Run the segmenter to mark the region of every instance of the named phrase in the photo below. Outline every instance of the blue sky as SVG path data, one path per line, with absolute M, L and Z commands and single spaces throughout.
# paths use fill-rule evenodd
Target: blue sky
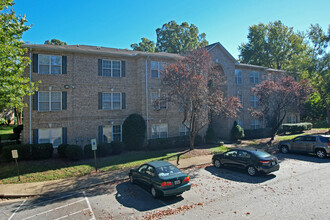
M 16 4 L 14 8 L 17 14 L 26 15 L 29 24 L 33 24 L 32 28 L 23 35 L 23 40 L 38 44 L 42 44 L 46 40 L 54 38 L 73 44 L 100 46 L 125 49 L 131 49 L 130 44 L 140 42 L 141 37 L 145 37 L 156 42 L 156 35 L 155 30 L 171 20 L 181 23 L 185 21 L 196 25 L 200 32 L 204 32 L 209 43 L 220 42 L 234 57 L 238 58 L 238 46 L 242 43 L 247 41 L 248 27 L 254 24 L 263 23 L 267 24 L 272 21 L 281 20 L 285 25 L 294 27 L 294 30 L 304 31 L 308 29 L 310 25 L 319 23 L 325 31 L 330 23 L 330 0 L 320 0 L 245 0 L 228 1 L 222 0 L 206 0 L 202 1 L 192 0 L 130 0 L 115 1 L 111 0 L 31 0 L 13 0 Z

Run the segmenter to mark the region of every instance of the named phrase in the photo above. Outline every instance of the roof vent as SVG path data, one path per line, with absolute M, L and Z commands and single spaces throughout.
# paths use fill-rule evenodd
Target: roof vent
M 102 48 L 98 46 L 97 49 L 98 50 L 100 50 Z

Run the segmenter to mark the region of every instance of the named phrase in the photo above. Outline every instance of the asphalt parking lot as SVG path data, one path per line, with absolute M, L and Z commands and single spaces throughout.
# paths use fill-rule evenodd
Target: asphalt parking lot
M 321 159 L 308 155 L 281 154 L 277 155 L 281 161 L 281 169 L 273 174 L 254 177 L 248 176 L 245 172 L 229 169 L 217 169 L 211 165 L 206 165 L 185 170 L 190 176 L 192 187 L 190 191 L 186 192 L 181 196 L 158 199 L 153 199 L 149 192 L 136 185 L 131 184 L 126 180 L 111 184 L 107 184 L 77 192 L 69 192 L 65 194 L 48 196 L 32 199 L 16 201 L 11 201 L 0 204 L 0 219 L 157 219 L 161 218 L 176 219 L 198 219 L 202 218 L 217 219 L 253 219 L 257 218 L 272 219 L 329 219 L 330 201 L 329 185 L 330 181 L 330 158 Z

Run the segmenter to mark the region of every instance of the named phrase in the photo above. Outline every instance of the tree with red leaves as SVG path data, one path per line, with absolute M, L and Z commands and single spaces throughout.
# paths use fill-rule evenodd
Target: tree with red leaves
M 293 77 L 287 76 L 283 76 L 275 82 L 271 80 L 264 81 L 255 87 L 251 89 L 252 93 L 258 98 L 259 107 L 251 110 L 252 116 L 259 118 L 265 118 L 267 127 L 272 127 L 272 135 L 269 144 L 273 141 L 275 136 L 277 132 L 288 112 L 295 112 L 301 108 L 307 99 L 312 90 L 311 86 L 309 84 L 307 80 L 302 80 L 299 82 L 295 81 Z
M 221 73 L 212 62 L 210 54 L 204 49 L 200 49 L 189 52 L 184 58 L 179 60 L 175 63 L 169 64 L 164 68 L 162 83 L 168 93 L 166 98 L 168 102 L 171 102 L 181 107 L 183 114 L 182 124 L 187 128 L 190 141 L 190 149 L 194 149 L 194 142 L 197 135 L 202 129 L 210 123 L 211 119 L 211 112 L 213 117 L 220 114 L 230 117 L 236 117 L 239 106 L 241 108 L 239 99 L 235 97 L 226 98 L 224 92 L 221 90 L 225 81 Z

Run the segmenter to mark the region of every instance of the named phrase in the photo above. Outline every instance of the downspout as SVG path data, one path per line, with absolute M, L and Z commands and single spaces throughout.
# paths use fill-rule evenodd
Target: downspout
M 148 67 L 148 62 L 149 54 L 146 59 L 146 73 L 145 75 L 146 79 L 145 77 L 146 83 L 146 89 L 145 87 L 146 91 L 146 123 L 147 137 L 147 141 L 148 143 L 149 135 L 149 121 L 148 106 L 148 98 L 149 100 L 148 93 L 148 70 L 147 65 Z
M 30 144 L 32 144 L 32 98 L 31 96 L 33 95 L 30 95 L 29 98 L 29 130 L 30 140 Z M 32 69 L 31 65 L 33 64 L 30 63 L 30 90 L 31 92 L 31 88 L 32 80 L 31 82 L 32 74 Z M 30 46 L 30 60 L 32 63 L 32 49 Z

